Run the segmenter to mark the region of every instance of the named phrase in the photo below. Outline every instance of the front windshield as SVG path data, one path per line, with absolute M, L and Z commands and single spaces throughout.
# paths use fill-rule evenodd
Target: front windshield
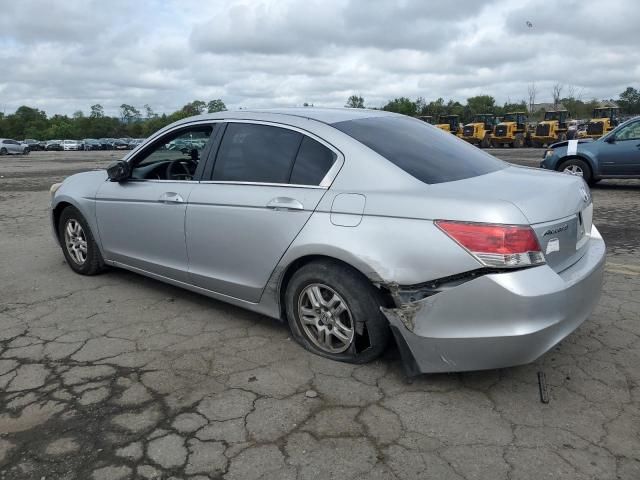
M 517 120 L 517 115 L 515 114 L 506 114 L 503 121 L 506 122 L 516 122 Z
M 557 120 L 558 118 L 558 112 L 546 112 L 545 115 L 544 120 L 548 120 L 546 121 L 553 120 Z

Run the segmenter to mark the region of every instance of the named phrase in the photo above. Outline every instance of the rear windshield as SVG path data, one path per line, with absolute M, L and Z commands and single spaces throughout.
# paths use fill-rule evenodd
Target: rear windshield
M 506 164 L 476 147 L 426 123 L 409 117 L 395 116 L 391 117 L 385 116 L 351 120 L 334 123 L 334 127 L 359 141 L 419 180 L 428 184 L 448 182 L 482 175 L 505 168 Z

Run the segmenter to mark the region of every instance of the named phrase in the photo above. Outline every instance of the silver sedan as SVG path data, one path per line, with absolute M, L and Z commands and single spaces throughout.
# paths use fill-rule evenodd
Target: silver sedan
M 9 155 L 13 154 L 28 155 L 30 151 L 29 146 L 12 139 L 0 139 L 0 155 Z
M 381 354 L 391 340 L 396 340 L 408 373 L 489 369 L 532 362 L 577 328 L 588 317 L 598 301 L 603 279 L 605 245 L 592 221 L 593 206 L 588 188 L 581 178 L 561 173 L 511 166 L 422 121 L 381 111 L 307 108 L 220 113 L 183 119 L 156 133 L 107 170 L 79 173 L 52 187 L 51 217 L 54 233 L 71 268 L 82 275 L 98 274 L 108 266 L 123 268 L 288 322 L 294 338 L 311 352 L 336 360 L 358 363 L 370 361 Z

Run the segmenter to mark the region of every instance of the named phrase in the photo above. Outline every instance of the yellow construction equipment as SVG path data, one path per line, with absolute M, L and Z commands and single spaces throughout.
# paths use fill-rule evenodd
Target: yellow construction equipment
M 499 147 L 510 146 L 514 148 L 521 148 L 529 144 L 529 134 L 526 127 L 527 120 L 527 116 L 525 112 L 511 112 L 506 114 L 501 122 L 496 125 L 491 143 L 493 147 Z
M 459 115 L 443 115 L 439 117 L 439 122 L 435 126 L 445 131 L 453 134 L 459 137 L 462 136 L 463 125 L 460 120 Z
M 531 137 L 531 145 L 535 147 L 540 147 L 551 144 L 556 142 L 565 141 L 567 137 L 569 115 L 569 111 L 565 110 L 561 110 L 559 111 L 549 111 L 545 112 L 544 119 L 536 125 L 535 133 Z
M 618 119 L 619 107 L 600 107 L 594 109 L 592 118 L 587 125 L 586 133 L 586 137 L 591 138 L 597 138 L 610 131 L 618 125 L 619 121 Z
M 464 125 L 461 138 L 468 142 L 483 148 L 488 148 L 491 144 L 491 138 L 494 132 L 494 128 L 496 124 L 496 115 L 487 113 L 485 114 L 476 114 L 470 123 Z

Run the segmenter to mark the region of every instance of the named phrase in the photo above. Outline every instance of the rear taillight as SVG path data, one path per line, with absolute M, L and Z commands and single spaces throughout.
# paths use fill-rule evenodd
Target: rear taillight
M 440 220 L 436 220 L 436 224 L 441 230 L 467 250 L 486 266 L 502 268 L 515 268 L 543 264 L 545 260 L 538 241 L 533 230 L 527 226 L 474 223 Z

